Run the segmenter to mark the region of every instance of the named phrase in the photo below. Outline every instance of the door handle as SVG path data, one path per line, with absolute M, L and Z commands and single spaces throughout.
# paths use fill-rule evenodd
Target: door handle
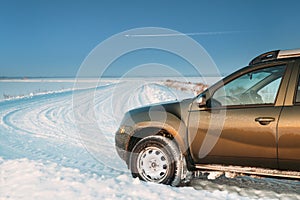
M 261 124 L 262 125 L 267 125 L 271 122 L 275 121 L 275 118 L 271 117 L 259 117 L 255 119 L 255 122 L 257 122 Z

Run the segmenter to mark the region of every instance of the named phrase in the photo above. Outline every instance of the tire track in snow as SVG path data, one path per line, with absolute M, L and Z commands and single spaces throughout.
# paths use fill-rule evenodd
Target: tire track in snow
M 79 130 L 82 140 L 86 149 L 98 160 L 106 165 L 118 170 L 127 170 L 125 164 L 118 156 L 115 150 L 114 139 L 114 135 L 125 112 L 133 108 L 143 105 L 157 102 L 164 98 L 169 101 L 169 95 L 162 95 L 161 99 L 157 100 L 152 93 L 143 89 L 146 87 L 153 87 L 156 85 L 143 81 L 125 81 L 107 88 L 98 89 L 87 95 L 85 98 L 75 97 L 76 101 L 76 119 L 80 127 Z M 158 90 L 162 93 L 168 93 L 168 92 L 165 86 L 155 87 L 152 90 Z M 93 114 L 95 114 L 95 119 L 93 119 Z M 94 125 L 96 121 L 97 125 Z
M 0 125 L 1 147 L 3 149 L 10 149 L 9 155 L 3 157 L 25 157 L 36 160 L 48 160 L 65 165 L 78 168 L 82 170 L 99 172 L 99 165 L 102 169 L 105 165 L 106 157 L 113 161 L 112 165 L 118 165 L 123 163 L 115 153 L 114 142 L 114 134 L 124 113 L 131 108 L 152 103 L 147 96 L 151 95 L 143 89 L 139 91 L 131 91 L 131 87 L 138 84 L 130 82 L 121 82 L 116 88 L 114 84 L 89 90 L 77 91 L 80 96 L 80 104 L 84 105 L 87 102 L 86 91 L 92 91 L 94 98 L 94 104 L 92 108 L 85 110 L 81 113 L 84 118 L 89 117 L 91 112 L 95 112 L 98 120 L 97 123 L 107 140 L 100 141 L 96 147 L 97 151 L 87 153 L 82 147 L 82 143 L 89 145 L 89 141 L 83 141 L 78 132 L 73 115 L 72 92 L 65 92 L 58 94 L 49 94 L 27 99 L 22 99 L 4 103 L 0 108 L 1 126 Z M 97 160 L 104 161 L 102 164 L 95 160 L 88 153 L 102 153 L 107 155 Z M 86 164 L 88 159 L 90 164 Z
M 0 155 L 6 158 L 11 158 L 26 157 L 35 160 L 53 161 L 64 166 L 76 168 L 85 171 L 94 172 L 96 173 L 103 172 L 103 168 L 113 174 L 115 173 L 92 158 L 82 147 L 74 122 L 72 110 L 72 93 L 67 92 L 59 95 L 47 95 L 43 98 L 35 98 L 10 102 L 10 107 L 1 106 L 0 114 L 1 118 L 0 135 L 0 152 L 7 155 Z

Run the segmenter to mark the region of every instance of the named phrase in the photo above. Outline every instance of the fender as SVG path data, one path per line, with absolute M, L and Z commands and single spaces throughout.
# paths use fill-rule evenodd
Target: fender
M 187 127 L 184 122 L 171 113 L 165 113 L 163 114 L 167 117 L 163 120 L 164 121 L 160 120 L 151 119 L 151 121 L 141 121 L 135 124 L 134 128 L 132 128 L 136 131 L 133 131 L 131 136 L 137 137 L 140 138 L 152 135 L 158 134 L 160 130 L 161 131 L 164 131 L 172 136 L 175 140 L 181 152 L 185 153 L 186 152 L 188 147 L 187 143 L 187 139 L 186 135 Z M 155 114 L 160 115 L 163 113 L 155 113 Z M 147 131 L 147 130 L 151 130 L 152 131 Z M 142 134 L 140 133 L 143 132 Z

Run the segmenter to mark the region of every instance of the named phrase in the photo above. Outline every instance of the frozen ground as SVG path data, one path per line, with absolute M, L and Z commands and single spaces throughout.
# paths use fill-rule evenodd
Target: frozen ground
M 154 81 L 129 80 L 120 82 L 113 80 L 102 84 L 96 89 L 78 90 L 74 92 L 79 105 L 82 116 L 88 118 L 91 114 L 91 110 L 97 114 L 96 121 L 97 126 L 83 132 L 75 122 L 74 115 L 73 92 L 65 88 L 59 92 L 48 91 L 30 95 L 17 99 L 4 100 L 0 102 L 0 199 L 147 199 L 300 199 L 300 183 L 296 181 L 264 178 L 239 177 L 234 179 L 228 179 L 224 177 L 214 180 L 210 180 L 200 177 L 192 180 L 190 186 L 176 188 L 168 186 L 142 182 L 137 179 L 133 179 L 121 160 L 117 156 L 114 148 L 113 137 L 124 112 L 128 109 L 148 104 L 184 98 L 193 96 L 192 92 L 176 91 Z M 85 106 L 89 95 L 93 94 L 93 106 Z

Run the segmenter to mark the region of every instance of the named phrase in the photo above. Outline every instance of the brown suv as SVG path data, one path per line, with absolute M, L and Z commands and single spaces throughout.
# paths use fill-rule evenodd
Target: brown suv
M 251 61 L 249 65 L 228 76 L 194 98 L 181 101 L 144 107 L 127 112 L 115 136 L 116 148 L 119 155 L 126 162 L 134 177 L 138 177 L 142 180 L 173 185 L 177 185 L 187 178 L 188 173 L 194 171 L 222 171 L 226 172 L 295 178 L 300 179 L 300 49 L 274 51 L 262 54 Z

